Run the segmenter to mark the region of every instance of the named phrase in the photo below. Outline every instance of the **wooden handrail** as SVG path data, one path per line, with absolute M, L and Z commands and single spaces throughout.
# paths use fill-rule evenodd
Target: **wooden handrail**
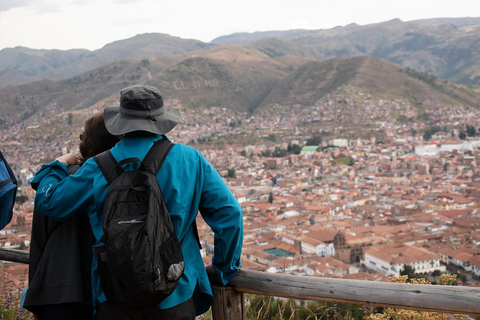
M 21 263 L 25 264 L 29 264 L 29 253 L 24 251 L 19 250 L 9 249 L 0 248 L 0 260 L 2 260 Z
M 480 316 L 480 288 L 459 286 L 422 285 L 330 278 L 276 274 L 256 271 L 240 270 L 225 288 L 219 284 L 215 276 L 210 277 L 215 298 L 212 310 L 214 319 L 229 320 L 244 319 L 245 310 L 243 298 L 243 293 L 249 293 L 295 299 L 359 304 L 370 306 L 378 306 L 423 311 L 466 314 Z M 29 258 L 29 252 L 0 248 L 0 260 L 4 260 L 28 264 Z
M 274 296 L 295 299 L 359 304 L 370 306 L 378 306 L 423 311 L 466 314 L 480 316 L 480 288 L 457 286 L 424 285 L 358 280 L 275 274 L 265 272 L 240 270 L 229 283 L 231 289 L 238 293 L 251 293 L 261 295 Z M 242 318 L 235 318 L 214 315 L 214 319 L 244 319 Z M 214 286 L 218 287 L 218 282 L 211 278 Z

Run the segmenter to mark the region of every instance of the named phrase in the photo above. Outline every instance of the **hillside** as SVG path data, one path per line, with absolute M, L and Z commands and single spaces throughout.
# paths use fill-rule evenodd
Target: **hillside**
M 83 109 L 95 105 L 102 107 L 118 103 L 118 91 L 125 86 L 140 83 L 152 84 L 159 87 L 168 101 L 178 100 L 185 109 L 216 107 L 252 114 L 273 105 L 287 106 L 291 105 L 312 106 L 324 97 L 346 87 L 354 88 L 354 92 L 368 94 L 369 99 L 402 100 L 408 101 L 420 113 L 439 106 L 451 107 L 460 105 L 475 108 L 480 106 L 479 94 L 467 87 L 455 85 L 439 79 L 371 57 L 336 58 L 322 61 L 291 56 L 270 57 L 264 53 L 253 49 L 227 45 L 200 50 L 186 54 L 170 55 L 154 59 L 132 59 L 120 61 L 94 69 L 66 80 L 55 81 L 43 80 L 34 83 L 0 89 L 3 98 L 0 102 L 0 123 L 16 123 L 28 119 L 36 113 L 57 112 Z
M 305 47 L 294 43 L 294 42 L 273 37 L 274 38 L 263 38 L 259 40 L 252 42 L 248 46 L 256 49 L 266 54 L 271 57 L 294 56 L 307 58 L 324 59 L 327 57 L 320 52 L 314 50 L 314 49 Z
M 278 81 L 286 76 L 291 66 L 278 62 L 257 50 L 228 46 L 218 48 L 204 49 L 191 54 L 168 56 L 156 59 L 124 60 L 100 67 L 68 79 L 59 81 L 43 80 L 28 84 L 7 87 L 0 89 L 0 93 L 3 98 L 0 102 L 0 123 L 12 123 L 27 119 L 33 114 L 47 110 L 61 111 L 83 109 L 108 99 L 103 104 L 116 103 L 116 97 L 120 89 L 129 85 L 140 83 L 149 83 L 159 86 L 167 99 L 179 99 L 186 107 L 218 106 L 246 111 L 254 110 Z
M 194 107 L 217 106 L 243 111 L 253 111 L 263 100 L 266 94 L 282 79 L 288 74 L 288 66 L 278 62 L 262 53 L 255 50 L 240 48 L 232 46 L 224 46 L 219 48 L 215 48 L 198 52 L 194 55 L 167 69 L 164 76 L 162 75 L 158 78 L 167 96 L 178 99 L 188 106 Z
M 280 54 L 285 55 L 300 55 L 313 58 L 324 59 L 342 56 L 351 57 L 362 55 L 368 55 L 389 61 L 400 66 L 406 67 L 454 82 L 472 86 L 480 86 L 480 28 L 480 18 L 459 18 L 457 19 L 435 19 L 404 22 L 398 19 L 381 23 L 360 26 L 356 24 L 351 24 L 344 27 L 315 31 L 309 30 L 282 31 L 247 34 L 243 33 L 217 38 L 211 42 L 217 44 L 229 43 L 248 46 L 253 46 L 257 49 L 273 56 Z M 270 39 L 273 37 L 282 40 L 275 43 Z
M 70 50 L 66 51 L 56 50 L 36 50 L 20 47 L 4 49 L 0 51 L 0 87 L 22 84 L 44 79 L 57 80 L 66 79 L 106 64 L 125 59 L 144 59 L 155 58 L 170 54 L 178 54 L 193 51 L 210 46 L 198 40 L 189 40 L 158 33 L 138 35 L 129 39 L 117 41 L 106 45 L 102 48 L 94 51 L 84 50 Z
M 281 102 L 285 105 L 313 105 L 325 95 L 333 92 L 342 87 L 350 86 L 355 88 L 359 92 L 366 93 L 378 99 L 392 100 L 401 99 L 409 100 L 416 107 L 431 107 L 435 105 L 452 106 L 460 104 L 475 107 L 480 107 L 480 95 L 474 91 L 464 87 L 452 85 L 443 80 L 405 68 L 401 68 L 385 61 L 367 56 L 361 56 L 352 58 L 336 58 L 325 61 L 312 61 L 303 65 L 284 79 L 274 88 L 261 105 L 267 105 Z

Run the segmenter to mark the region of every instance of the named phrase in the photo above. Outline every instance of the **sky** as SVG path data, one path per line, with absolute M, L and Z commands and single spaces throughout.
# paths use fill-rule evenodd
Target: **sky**
M 0 49 L 20 46 L 36 49 L 81 49 L 96 50 L 111 42 L 130 38 L 138 34 L 149 33 L 163 33 L 186 39 L 193 39 L 209 42 L 218 37 L 239 32 L 246 32 L 303 29 L 317 30 L 343 26 L 353 23 L 363 25 L 382 22 L 398 18 L 404 21 L 434 18 L 480 17 L 480 0 L 288 0 L 110 0 L 0 0 Z

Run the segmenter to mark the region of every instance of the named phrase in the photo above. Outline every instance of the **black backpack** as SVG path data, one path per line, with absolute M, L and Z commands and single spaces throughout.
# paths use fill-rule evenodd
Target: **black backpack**
M 108 300 L 121 303 L 132 308 L 140 308 L 154 306 L 170 295 L 175 288 L 184 270 L 184 262 L 180 243 L 176 235 L 157 180 L 156 176 L 165 158 L 173 145 L 169 140 L 157 140 L 142 162 L 137 158 L 127 158 L 117 163 L 109 150 L 94 157 L 94 158 L 110 186 L 108 190 L 104 206 L 103 221 L 104 235 L 101 240 L 103 245 L 94 247 L 98 263 L 98 269 L 101 286 Z M 122 165 L 130 162 L 141 162 L 140 167 L 132 171 L 124 171 Z
M 15 176 L 9 165 L 0 150 L 0 230 L 4 228 L 12 219 L 13 209 L 15 201 L 17 188 L 17 181 Z

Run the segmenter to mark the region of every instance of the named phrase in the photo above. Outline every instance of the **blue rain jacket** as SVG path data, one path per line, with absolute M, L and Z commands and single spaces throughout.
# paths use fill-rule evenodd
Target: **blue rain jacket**
M 212 262 L 221 282 L 225 285 L 234 276 L 240 267 L 240 260 L 243 235 L 242 208 L 214 167 L 194 148 L 180 144 L 175 144 L 166 158 L 157 176 L 158 181 L 175 230 L 179 239 L 184 238 L 182 250 L 186 264 L 185 271 L 173 293 L 158 305 L 161 309 L 169 308 L 184 302 L 194 295 L 197 315 L 205 312 L 211 305 L 213 297 L 204 265 L 192 228 L 192 224 L 199 210 L 206 223 L 214 230 L 214 254 Z M 62 163 L 55 161 L 47 165 L 43 165 L 31 182 L 33 188 L 37 190 L 35 201 L 35 207 L 38 212 L 63 222 L 74 214 L 87 213 L 97 245 L 103 235 L 103 208 L 108 188 L 107 182 L 93 158 L 89 158 L 76 174 L 68 176 L 67 167 Z M 155 141 L 163 137 L 157 136 L 125 137 L 110 151 L 117 161 L 132 157 L 143 159 Z M 106 298 L 100 286 L 97 271 L 96 259 L 92 261 L 92 287 L 94 304 L 105 302 Z M 128 171 L 139 165 L 135 163 L 128 163 L 123 166 Z

